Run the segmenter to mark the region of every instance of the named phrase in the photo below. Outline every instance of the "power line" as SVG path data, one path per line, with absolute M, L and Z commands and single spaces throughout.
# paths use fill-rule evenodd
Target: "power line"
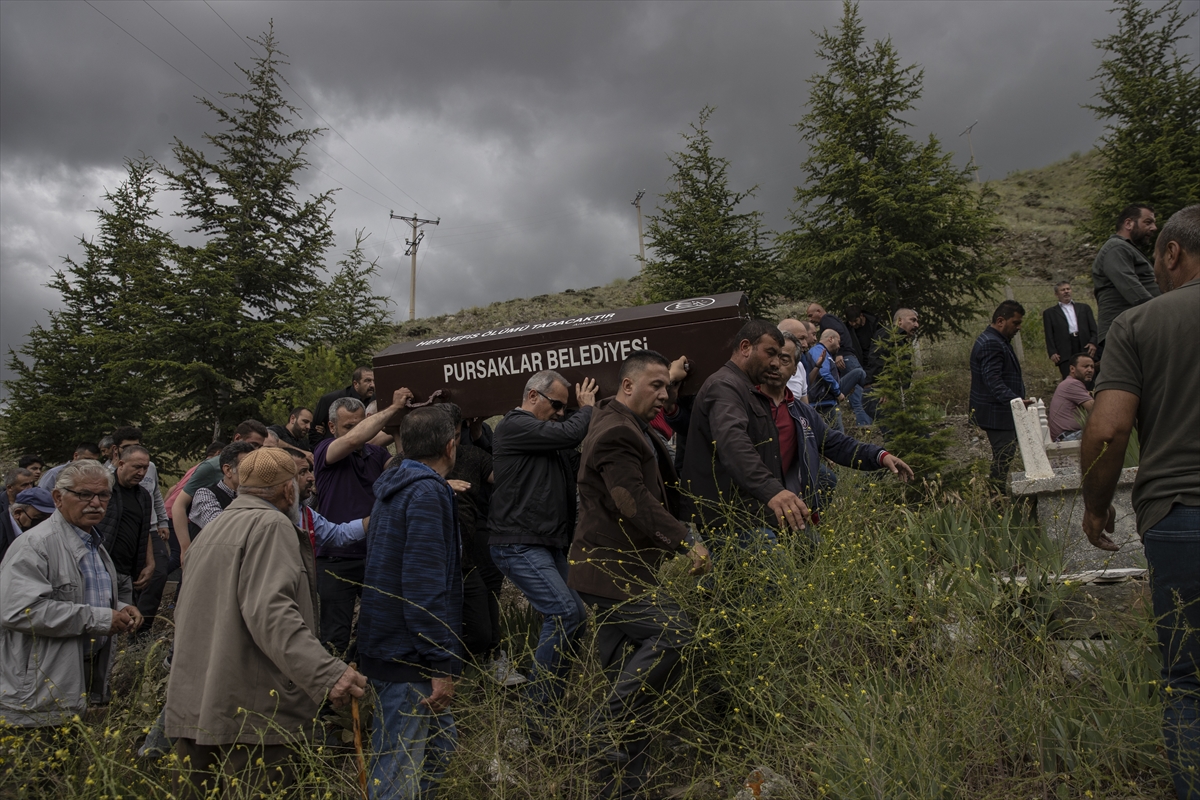
M 326 150 L 319 144 L 314 141 L 312 143 L 313 147 L 323 153 L 332 161 L 340 166 L 350 174 L 392 205 L 386 205 L 370 198 L 356 190 L 335 179 L 326 172 L 318 167 L 313 167 L 335 183 L 342 188 L 346 189 L 383 208 L 390 208 L 397 204 L 396 200 L 380 190 L 365 179 L 356 173 Z M 231 73 L 202 47 L 188 36 L 150 4 L 147 0 L 143 0 L 144 4 L 152 10 L 178 33 L 186 39 L 212 62 L 224 71 L 228 76 L 232 78 L 244 88 L 248 88 L 241 80 Z M 233 30 L 231 26 L 226 22 L 227 27 Z M 250 53 L 257 55 L 252 48 Z
M 85 3 L 119 29 L 132 38 L 148 51 L 184 78 L 194 85 L 220 105 L 228 110 L 233 111 L 223 101 L 180 70 L 122 26 L 98 8 L 89 0 L 84 0 Z
M 318 111 L 283 77 L 283 81 L 288 87 L 332 132 L 336 134 L 358 155 L 370 166 L 406 197 L 418 206 L 428 212 L 433 213 L 430 209 L 407 192 L 364 155 Z M 249 41 L 240 35 L 219 13 L 208 1 L 204 0 L 205 3 L 218 17 L 257 57 L 258 53 L 250 46 Z M 381 196 L 387 196 L 380 192 Z M 363 182 L 367 182 L 360 177 Z
M 209 7 L 226 26 L 250 51 L 255 57 L 259 56 L 257 52 L 250 43 L 235 30 L 217 11 L 207 0 L 204 0 L 205 5 Z
M 142 0 L 145 4 L 177 32 L 186 39 L 212 62 L 236 82 L 244 88 L 248 88 L 241 80 L 231 73 L 221 64 L 161 13 L 150 4 L 148 0 Z
M 575 218 L 591 213 L 590 211 L 580 211 L 548 218 L 543 215 L 519 218 L 512 220 L 503 220 L 487 223 L 482 223 L 447 227 L 444 231 L 456 231 L 487 227 L 544 222 Z M 477 231 L 482 234 L 488 231 Z

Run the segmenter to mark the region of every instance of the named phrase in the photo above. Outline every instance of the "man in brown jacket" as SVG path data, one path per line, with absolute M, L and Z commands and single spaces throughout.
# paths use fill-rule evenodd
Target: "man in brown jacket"
M 175 778 L 177 797 L 202 797 L 216 787 L 214 769 L 223 772 L 222 781 L 237 776 L 240 783 L 273 792 L 293 782 L 290 744 L 302 739 L 327 695 L 336 706 L 363 695 L 366 678 L 328 653 L 317 638 L 315 566 L 309 537 L 297 528 L 300 511 L 296 464 L 282 448 L 263 448 L 246 456 L 239 465 L 239 495 L 186 553 L 188 581 L 184 583 L 176 615 L 175 649 L 166 700 L 166 733 L 173 739 L 180 766 Z
M 621 739 L 620 729 L 648 731 L 646 715 L 675 680 L 682 647 L 692 635 L 686 614 L 662 592 L 655 592 L 659 565 L 679 552 L 691 556 L 694 575 L 707 570 L 708 552 L 679 519 L 679 492 L 674 467 L 664 443 L 648 425 L 668 399 L 670 361 L 655 351 L 638 351 L 622 364 L 616 396 L 600 402 L 584 439 L 578 485 L 581 512 L 569 558 L 568 585 L 597 610 L 599 656 L 606 670 L 618 674 L 596 726 L 596 734 L 610 725 Z M 612 796 L 637 791 L 645 777 L 648 737 L 640 732 L 604 753 L 609 761 L 626 766 L 609 777 Z
M 704 382 L 694 401 L 683 470 L 685 514 L 705 532 L 705 538 L 715 549 L 727 539 L 733 544 L 750 545 L 757 534 L 774 540 L 774 530 L 762 526 L 774 521 L 778 530 L 804 529 L 811 513 L 801 499 L 784 486 L 778 433 L 772 417 L 769 399 L 755 388 L 770 376 L 779 375 L 783 336 L 775 326 L 764 320 L 749 320 L 737 334 L 730 360 Z

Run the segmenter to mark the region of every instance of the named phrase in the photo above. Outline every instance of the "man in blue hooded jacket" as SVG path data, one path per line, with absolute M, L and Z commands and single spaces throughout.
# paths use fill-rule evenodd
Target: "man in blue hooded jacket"
M 420 408 L 409 413 L 400 425 L 399 444 L 406 458 L 397 466 L 385 471 L 374 485 L 376 498 L 366 539 L 365 579 L 359 618 L 358 654 L 361 671 L 368 676 L 378 698 L 371 743 L 373 798 L 414 798 L 431 796 L 436 783 L 445 771 L 456 744 L 456 730 L 449 706 L 454 694 L 453 680 L 461 671 L 463 655 L 461 640 L 462 604 L 461 554 L 454 494 L 445 478 L 456 462 L 458 433 L 449 415 L 437 408 Z

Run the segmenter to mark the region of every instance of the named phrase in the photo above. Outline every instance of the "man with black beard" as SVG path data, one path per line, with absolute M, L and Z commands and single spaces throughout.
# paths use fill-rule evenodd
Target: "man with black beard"
M 1114 320 L 1124 311 L 1160 296 L 1161 292 L 1155 280 L 1153 267 L 1142 251 L 1157 230 L 1154 211 L 1148 205 L 1134 204 L 1125 208 L 1117 219 L 1116 231 L 1099 250 L 1092 266 L 1093 287 L 1098 309 L 1098 347 L 1097 360 L 1101 359 L 1107 333 Z

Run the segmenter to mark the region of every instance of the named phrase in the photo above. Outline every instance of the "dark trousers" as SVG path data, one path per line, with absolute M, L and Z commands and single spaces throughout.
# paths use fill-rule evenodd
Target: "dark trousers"
M 356 601 L 361 597 L 363 582 L 365 578 L 365 558 L 317 558 L 318 584 L 318 593 L 320 601 L 320 639 L 329 650 L 350 660 L 352 656 L 349 652 Z
M 498 600 L 493 600 L 478 566 L 474 566 L 462 574 L 462 645 L 471 656 L 486 656 L 499 642 L 500 612 L 500 604 Z
M 235 791 L 240 797 L 248 788 L 274 798 L 295 782 L 294 752 L 288 745 L 255 745 L 239 744 L 217 745 L 200 745 L 191 739 L 175 739 L 174 748 L 178 760 L 171 769 L 171 778 L 175 797 L 181 800 L 200 800 Z M 233 778 L 237 778 L 237 785 L 230 783 Z
M 644 595 L 624 602 L 588 594 L 580 594 L 586 603 L 596 607 L 597 651 L 602 665 L 614 683 L 599 717 L 600 724 L 613 730 L 630 759 L 623 765 L 609 767 L 601 782 L 604 786 L 601 796 L 611 798 L 635 796 L 647 778 L 650 737 L 644 731 L 653 729 L 652 711 L 660 706 L 662 695 L 678 681 L 682 649 L 692 637 L 692 629 L 686 613 L 660 593 L 654 596 Z
M 1200 507 L 1175 504 L 1167 516 L 1145 532 L 1144 541 L 1146 558 L 1150 569 L 1152 600 L 1162 658 L 1163 710 L 1163 733 L 1175 788 L 1179 797 L 1194 800 L 1200 797 Z
M 463 582 L 463 641 L 468 654 L 479 657 L 492 657 L 499 647 L 501 639 L 500 610 L 500 594 L 504 581 L 504 576 L 492 560 L 486 529 L 477 529 L 469 547 L 469 566 L 464 569 Z
M 155 530 L 151 535 L 155 564 L 154 574 L 147 586 L 142 589 L 134 591 L 133 600 L 145 620 L 139 633 L 148 634 L 154 623 L 170 571 L 170 543 L 161 539 Z M 144 564 L 144 553 L 139 558 L 139 574 Z
M 1002 485 L 1007 485 L 1007 477 L 1012 463 L 1018 451 L 1018 441 L 1015 429 L 995 429 L 983 428 L 991 446 L 993 456 L 990 474 L 992 480 Z
M 1069 372 L 1069 362 L 1072 356 L 1085 351 L 1085 344 L 1077 334 L 1076 336 L 1067 336 L 1068 345 L 1067 352 L 1059 352 L 1060 360 L 1057 366 L 1063 378 L 1067 377 Z

